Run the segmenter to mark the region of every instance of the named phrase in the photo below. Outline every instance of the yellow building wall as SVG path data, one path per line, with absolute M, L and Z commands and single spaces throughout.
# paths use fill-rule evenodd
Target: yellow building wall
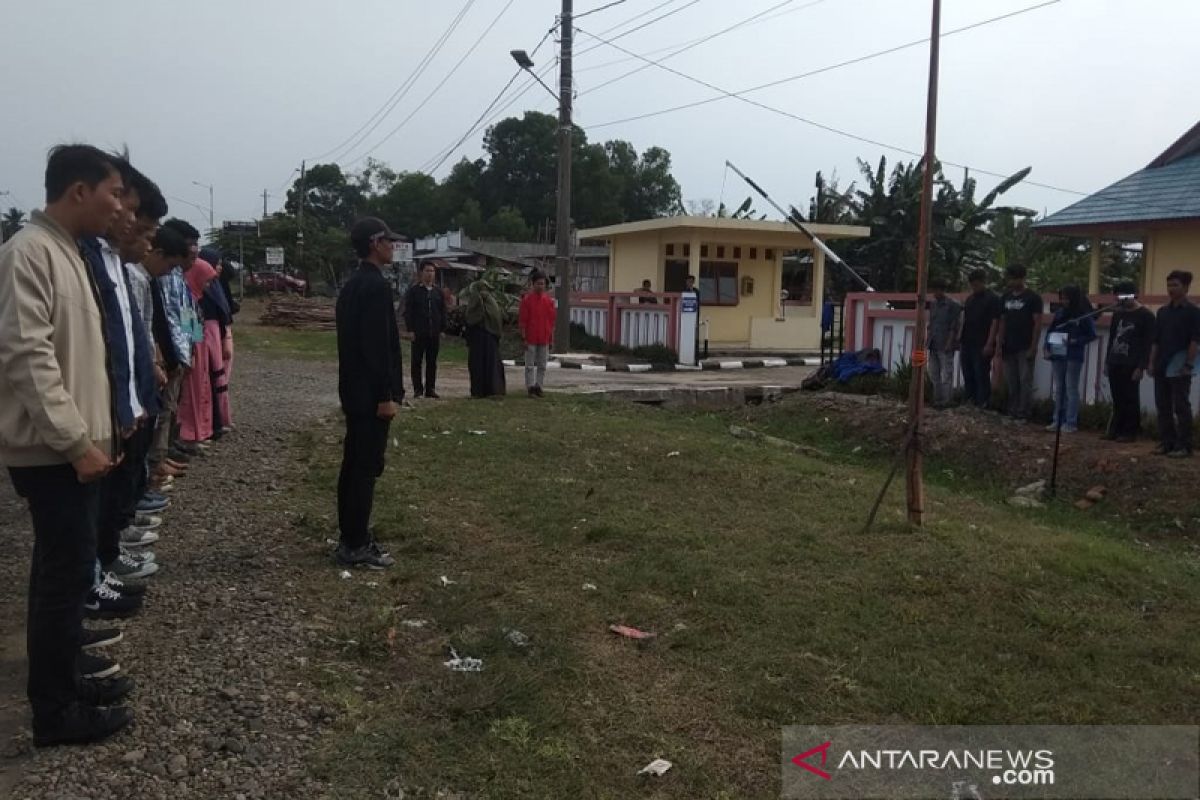
M 739 261 L 739 291 L 738 304 L 733 306 L 705 305 L 701 307 L 701 322 L 709 321 L 708 336 L 712 345 L 738 345 L 745 346 L 751 342 L 751 320 L 759 317 L 774 318 L 779 312 L 781 254 L 777 253 L 774 261 L 762 260 L 760 251 L 760 260 L 752 261 L 744 258 Z M 754 280 L 754 295 L 746 296 L 742 291 L 743 283 L 748 276 Z
M 650 279 L 655 291 L 662 291 L 664 277 L 660 236 L 656 231 L 650 233 L 621 236 L 610 241 L 610 250 L 609 291 L 614 292 L 634 291 L 640 288 L 643 280 Z
M 1166 294 L 1166 277 L 1172 270 L 1181 270 L 1190 271 L 1200 277 L 1200 228 L 1174 228 L 1152 231 L 1147 238 L 1145 255 L 1146 265 L 1142 290 L 1144 294 L 1161 295 Z
M 803 311 L 803 307 L 788 307 L 786 317 L 781 319 L 769 318 L 756 318 L 751 321 L 751 334 L 750 347 L 755 350 L 818 350 L 821 346 L 821 335 L 820 320 L 812 315 L 801 315 L 792 311 Z
M 740 236 L 735 232 L 684 229 L 621 235 L 610 240 L 609 291 L 631 292 L 640 288 L 642 280 L 650 279 L 655 291 L 662 291 L 665 283 L 665 248 L 668 243 L 676 245 L 672 258 L 683 260 L 682 245 L 689 244 L 693 266 L 699 263 L 699 245 L 708 245 L 710 259 L 717 260 L 715 248 L 720 245 L 727 247 L 726 261 L 737 261 L 739 265 L 738 304 L 733 306 L 704 305 L 701 309 L 701 322 L 708 322 L 707 330 L 701 326 L 701 336 L 707 334 L 711 347 L 750 347 L 756 349 L 791 349 L 820 347 L 820 302 L 824 285 L 824 259 L 818 250 L 814 265 L 813 281 L 816 292 L 813 305 L 786 308 L 786 322 L 777 322 L 781 314 L 782 261 L 785 250 L 797 249 L 794 241 L 765 235 Z M 749 277 L 754 281 L 753 295 L 743 295 L 743 279 Z M 742 247 L 743 258 L 734 259 L 728 249 Z M 750 260 L 748 250 L 757 247 L 757 258 Z M 772 249 L 774 258 L 767 261 L 764 253 Z

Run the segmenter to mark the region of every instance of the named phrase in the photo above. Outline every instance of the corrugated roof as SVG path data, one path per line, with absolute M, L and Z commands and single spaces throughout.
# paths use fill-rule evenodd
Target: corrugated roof
M 1141 170 L 1074 204 L 1035 223 L 1033 227 L 1041 231 L 1058 230 L 1118 224 L 1132 224 L 1193 219 L 1200 219 L 1200 152 L 1162 165 Z

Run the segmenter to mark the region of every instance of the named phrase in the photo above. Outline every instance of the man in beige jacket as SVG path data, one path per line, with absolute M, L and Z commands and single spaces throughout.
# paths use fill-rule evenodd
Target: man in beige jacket
M 28 694 L 33 712 L 34 741 L 37 746 L 98 741 L 111 735 L 133 721 L 128 708 L 110 706 L 121 697 L 107 684 L 77 679 L 83 603 L 93 581 L 100 479 L 112 469 L 115 451 L 113 413 L 102 312 L 90 274 L 80 254 L 77 238 L 103 234 L 121 207 L 123 183 L 109 156 L 87 145 L 67 145 L 51 150 L 45 177 L 47 208 L 33 212 L 30 222 L 0 249 L 0 461 L 8 470 L 17 493 L 28 501 L 34 534 L 27 629 L 29 668 Z

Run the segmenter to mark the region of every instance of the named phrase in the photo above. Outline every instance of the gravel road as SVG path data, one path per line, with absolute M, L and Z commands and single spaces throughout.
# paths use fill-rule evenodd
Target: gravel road
M 299 427 L 336 407 L 336 366 L 311 362 L 294 362 L 239 354 L 233 384 L 234 417 L 239 429 L 204 458 L 195 460 L 188 479 L 180 481 L 155 550 L 164 569 L 155 577 L 142 614 L 125 625 L 125 641 L 107 650 L 139 684 L 131 702 L 136 714 L 135 728 L 98 747 L 32 750 L 24 694 L 23 623 L 31 536 L 25 511 L 7 479 L 0 480 L 0 545 L 9 557 L 0 561 L 0 786 L 0 797 L 78 800 L 85 798 L 323 798 L 337 793 L 307 776 L 306 759 L 334 712 L 319 706 L 315 692 L 296 682 L 304 656 L 316 639 L 303 591 L 307 575 L 295 558 L 296 538 L 283 497 L 291 434 Z

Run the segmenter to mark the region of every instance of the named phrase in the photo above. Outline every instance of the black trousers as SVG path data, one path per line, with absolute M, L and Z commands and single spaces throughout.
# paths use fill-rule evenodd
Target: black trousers
M 99 509 L 100 487 L 98 483 L 81 484 L 70 464 L 42 467 L 9 468 L 9 473 L 16 492 L 28 502 L 34 531 L 34 542 L 28 598 L 27 645 L 29 672 L 27 690 L 35 721 L 51 718 L 77 699 L 78 660 L 84 601 L 93 584 L 97 540 L 96 525 Z
M 1193 415 L 1190 398 L 1192 375 L 1171 378 L 1155 376 L 1155 395 L 1160 441 L 1165 448 L 1192 451 L 1192 435 Z
M 440 336 L 418 335 L 412 340 L 411 355 L 411 375 L 414 392 L 418 394 L 429 392 L 436 392 L 437 362 L 440 345 Z M 424 373 L 424 380 L 422 380 L 422 362 L 423 358 L 425 362 Z
M 1108 432 L 1113 437 L 1136 437 L 1141 429 L 1140 382 L 1135 382 L 1132 377 L 1137 368 L 1133 366 L 1120 366 L 1114 365 L 1108 367 L 1108 377 L 1113 406 L 1113 412 Z
M 124 459 L 100 483 L 100 508 L 97 533 L 98 539 L 97 556 L 102 565 L 108 565 L 120 555 L 120 532 L 135 521 L 136 506 L 145 492 L 147 482 L 146 463 L 153 436 L 154 426 L 145 422 L 124 443 Z
M 390 421 L 372 416 L 347 415 L 343 458 L 338 483 L 338 516 L 341 544 L 347 549 L 355 549 L 366 545 L 370 540 L 369 525 L 373 503 L 375 483 L 384 470 Z

